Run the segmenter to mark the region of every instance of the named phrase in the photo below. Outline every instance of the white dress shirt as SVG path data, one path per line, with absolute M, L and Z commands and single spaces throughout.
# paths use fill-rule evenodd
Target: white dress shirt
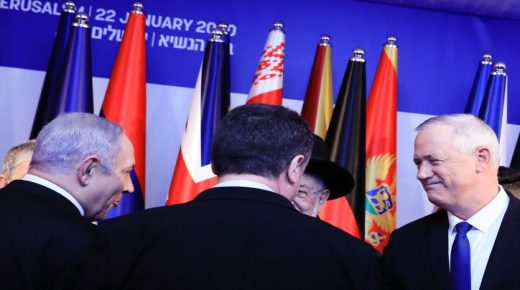
M 227 180 L 229 181 L 225 181 L 217 183 L 214 187 L 244 187 L 260 189 L 269 191 L 274 192 L 275 192 L 273 189 L 266 185 L 261 183 L 247 180 Z
M 39 184 L 52 190 L 56 192 L 64 197 L 70 201 L 78 210 L 83 217 L 84 215 L 84 211 L 82 207 L 79 203 L 72 195 L 62 188 L 55 184 L 47 180 L 37 176 L 29 174 L 26 174 L 23 179 L 23 180 Z
M 485 269 L 488 261 L 501 224 L 505 214 L 509 201 L 509 197 L 500 185 L 499 193 L 485 206 L 468 219 L 467 222 L 473 226 L 468 232 L 467 235 L 470 245 L 471 264 L 471 290 L 478 290 L 482 281 Z M 448 212 L 449 227 L 448 234 L 448 259 L 451 260 L 451 250 L 456 234 L 455 226 L 463 220 Z

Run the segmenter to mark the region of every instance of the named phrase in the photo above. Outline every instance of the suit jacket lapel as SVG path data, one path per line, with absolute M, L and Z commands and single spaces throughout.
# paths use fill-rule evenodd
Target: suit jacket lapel
M 437 284 L 434 289 L 451 289 L 449 277 L 448 243 L 448 236 L 447 232 L 448 228 L 447 212 L 443 211 L 437 213 L 437 217 L 435 221 L 431 226 L 430 233 L 430 252 L 432 264 L 434 280 Z
M 498 287 L 505 272 L 509 267 L 518 267 L 517 255 L 510 254 L 520 251 L 520 201 L 510 195 L 510 201 L 502 222 L 485 270 L 480 289 L 500 289 Z

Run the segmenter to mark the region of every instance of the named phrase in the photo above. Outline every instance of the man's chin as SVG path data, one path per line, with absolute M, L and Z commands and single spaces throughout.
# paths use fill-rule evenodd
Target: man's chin
M 105 219 L 107 217 L 110 210 L 110 207 L 105 210 L 104 210 L 97 215 L 92 219 L 95 221 L 101 221 Z
M 439 207 L 442 207 L 443 201 L 442 203 L 442 198 L 440 198 L 438 193 L 435 191 L 427 191 L 427 197 L 430 202 L 435 205 Z

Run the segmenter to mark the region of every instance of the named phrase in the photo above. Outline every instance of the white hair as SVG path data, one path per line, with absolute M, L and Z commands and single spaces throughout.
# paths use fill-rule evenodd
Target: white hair
M 30 161 L 35 144 L 35 140 L 33 139 L 13 147 L 8 151 L 4 159 L 3 164 L 3 174 L 7 180 L 12 180 L 12 176 L 16 168 L 21 162 L 26 161 Z
M 103 172 L 109 172 L 113 166 L 115 162 L 121 146 L 119 138 L 123 133 L 122 127 L 105 119 L 89 113 L 65 113 L 60 115 L 44 127 L 37 136 L 36 142 L 30 166 L 37 169 L 48 171 L 52 173 L 65 173 L 73 169 L 81 160 L 90 155 L 96 155 L 100 160 L 101 168 Z
M 498 139 L 493 129 L 480 119 L 470 114 L 449 114 L 430 118 L 419 125 L 415 130 L 420 133 L 422 129 L 436 125 L 445 125 L 452 128 L 452 133 L 451 140 L 453 145 L 461 152 L 467 154 L 471 154 L 479 147 L 484 146 L 490 149 L 491 161 L 495 166 L 498 171 L 499 163 L 500 165 L 499 143 Z

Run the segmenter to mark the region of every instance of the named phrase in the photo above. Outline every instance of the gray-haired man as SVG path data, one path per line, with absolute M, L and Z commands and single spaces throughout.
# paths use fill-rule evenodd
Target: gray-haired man
M 132 192 L 133 188 L 129 173 L 134 167 L 133 147 L 120 126 L 92 114 L 80 113 L 71 113 L 61 115 L 44 127 L 38 135 L 28 173 L 22 180 L 15 180 L 0 191 L 0 230 L 2 234 L 0 241 L 0 289 L 56 289 L 69 287 L 74 271 L 70 271 L 68 275 L 63 275 L 63 269 L 72 269 L 89 248 L 94 227 L 90 222 L 104 218 L 122 192 Z
M 498 184 L 497 173 L 499 162 L 499 144 L 496 134 L 486 123 L 472 115 L 460 114 L 452 114 L 430 118 L 418 126 L 414 146 L 413 160 L 417 167 L 417 178 L 421 183 L 430 201 L 441 209 L 436 212 L 404 226 L 394 231 L 382 256 L 383 273 L 387 288 L 403 290 L 410 289 L 434 290 L 441 289 L 519 289 L 520 269 L 517 264 L 520 259 L 520 201 L 513 197 Z

